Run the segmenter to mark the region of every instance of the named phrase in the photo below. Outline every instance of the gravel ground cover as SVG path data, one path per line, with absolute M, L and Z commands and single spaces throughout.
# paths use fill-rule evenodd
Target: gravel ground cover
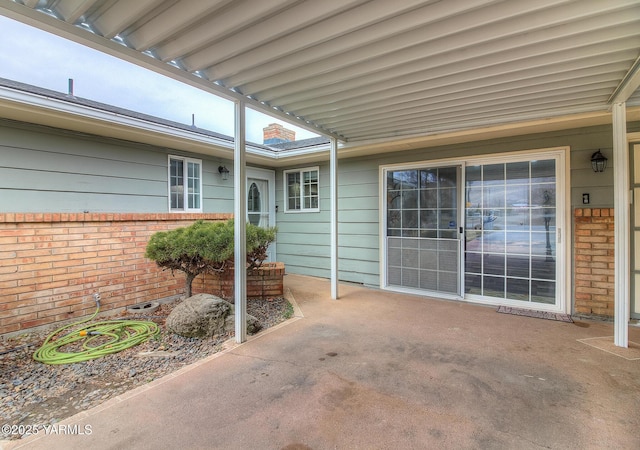
M 35 429 L 42 429 L 44 425 L 51 425 L 79 412 L 94 407 L 122 393 L 166 375 L 198 360 L 220 351 L 224 342 L 233 337 L 233 333 L 213 338 L 199 339 L 184 338 L 167 332 L 164 326 L 165 319 L 179 301 L 163 304 L 148 316 L 139 316 L 123 313 L 121 318 L 152 320 L 160 326 L 160 334 L 144 343 L 120 352 L 89 361 L 65 365 L 48 365 L 33 361 L 32 354 L 57 327 L 32 333 L 27 333 L 7 339 L 0 339 L 0 423 L 3 427 L 0 433 L 0 440 L 17 439 Z M 283 297 L 264 300 L 253 299 L 247 300 L 247 312 L 257 318 L 265 329 L 280 323 L 292 315 L 292 306 Z

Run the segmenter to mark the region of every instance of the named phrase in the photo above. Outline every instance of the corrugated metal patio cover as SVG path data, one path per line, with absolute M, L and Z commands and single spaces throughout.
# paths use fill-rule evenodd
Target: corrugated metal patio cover
M 424 135 L 605 110 L 613 100 L 628 100 L 630 105 L 640 104 L 638 92 L 640 41 L 640 0 L 515 0 L 501 1 L 479 0 L 368 0 L 206 0 L 0 0 L 0 13 L 214 91 L 226 97 L 247 99 L 249 105 L 307 123 L 343 140 L 353 142 Z

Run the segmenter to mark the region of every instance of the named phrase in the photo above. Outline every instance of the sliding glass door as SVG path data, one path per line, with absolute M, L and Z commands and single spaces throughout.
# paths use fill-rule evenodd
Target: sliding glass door
M 556 304 L 557 212 L 556 208 L 557 188 L 555 159 L 484 164 L 467 166 L 465 172 L 465 195 L 466 199 L 465 230 L 465 290 L 467 294 L 529 303 Z
M 388 286 L 400 288 L 417 289 L 458 296 L 461 292 L 460 262 L 461 236 L 459 229 L 460 214 L 458 197 L 460 190 L 461 166 L 388 170 L 386 178 L 387 214 L 386 236 L 387 254 L 387 267 L 386 278 Z
M 564 254 L 561 231 L 565 218 L 564 184 L 559 182 L 559 175 L 564 169 L 564 152 L 556 150 L 517 156 L 476 158 L 454 164 L 432 165 L 428 163 L 387 167 L 382 169 L 383 192 L 385 197 L 383 235 L 384 250 L 382 284 L 384 288 L 488 303 L 558 311 L 564 309 L 563 292 L 566 285 L 562 279 Z

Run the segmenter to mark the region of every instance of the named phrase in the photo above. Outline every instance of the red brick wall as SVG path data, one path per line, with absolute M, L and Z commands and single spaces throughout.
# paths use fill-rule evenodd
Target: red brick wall
M 600 209 L 594 208 L 576 208 L 574 212 L 574 238 L 575 272 L 574 276 L 575 284 L 575 313 L 582 314 L 604 316 L 614 316 L 614 210 L 607 208 Z
M 285 270 L 283 263 L 277 262 L 263 263 L 259 269 L 252 270 L 247 273 L 247 298 L 260 298 L 279 297 L 283 295 L 283 278 Z M 212 293 L 226 299 L 232 299 L 234 296 L 234 271 L 233 268 L 219 275 L 208 275 L 205 277 L 199 277 L 193 282 L 192 289 L 194 293 Z
M 85 315 L 94 312 L 95 304 L 92 298 L 94 292 L 100 292 L 102 311 L 182 294 L 184 290 L 184 275 L 159 269 L 154 262 L 143 258 L 147 242 L 153 233 L 190 225 L 196 220 L 227 220 L 232 214 L 102 214 L 98 213 L 58 214 L 53 213 L 35 214 L 22 214 L 0 213 L 0 335 Z

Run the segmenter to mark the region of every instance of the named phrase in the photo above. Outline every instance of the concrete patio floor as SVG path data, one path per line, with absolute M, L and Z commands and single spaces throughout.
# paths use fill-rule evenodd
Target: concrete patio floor
M 496 308 L 394 293 L 340 284 L 340 301 L 330 301 L 328 280 L 287 274 L 284 285 L 304 315 L 185 370 L 152 383 L 63 422 L 72 432 L 90 425 L 91 435 L 38 435 L 6 446 L 10 448 L 58 449 L 355 449 L 489 448 L 522 449 L 631 449 L 640 448 L 640 349 L 636 344 L 614 356 L 613 337 L 603 340 L 603 350 L 578 340 L 613 336 L 613 326 L 609 323 L 584 321 L 574 324 L 495 313 Z M 630 341 L 640 344 L 640 328 L 630 327 Z

